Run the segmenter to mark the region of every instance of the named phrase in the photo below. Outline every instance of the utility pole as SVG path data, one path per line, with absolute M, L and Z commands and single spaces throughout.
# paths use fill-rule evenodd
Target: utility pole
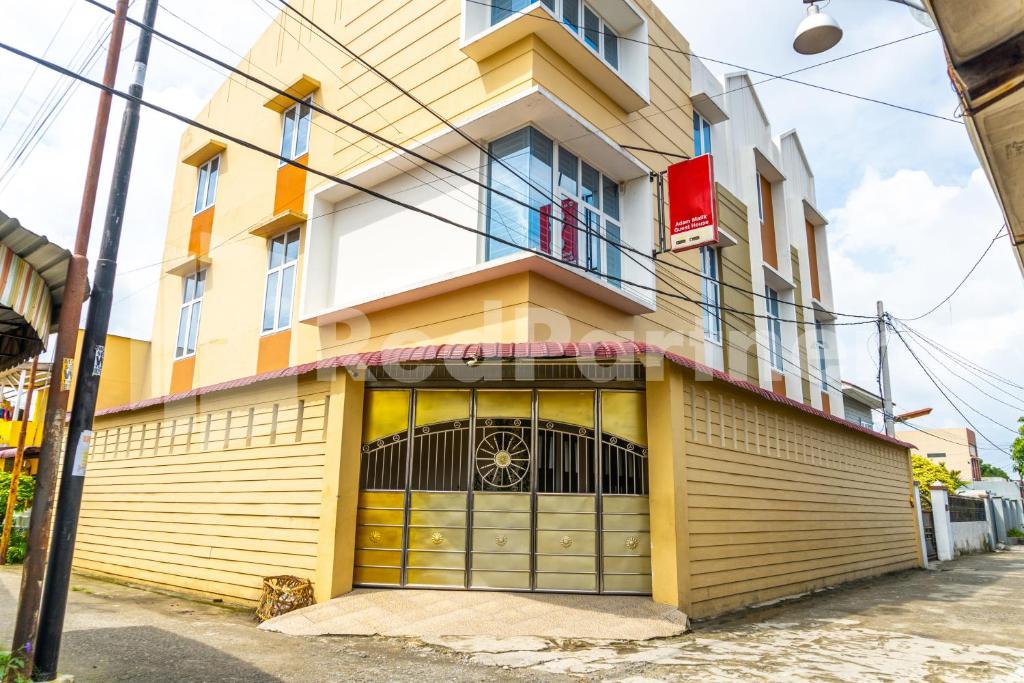
M 887 315 L 882 301 L 877 301 L 879 359 L 881 376 L 883 409 L 885 432 L 890 437 L 895 437 L 894 414 L 889 366 L 887 335 Z
M 117 259 L 133 160 L 138 132 L 141 106 L 137 100 L 129 100 L 125 107 L 99 256 L 95 268 L 93 289 L 89 306 L 69 424 L 59 495 L 53 543 L 47 567 L 37 643 L 34 654 L 35 680 L 50 681 L 56 677 L 75 541 L 99 382 L 104 358 L 105 344 L 113 298 Z M 158 8 L 158 0 L 146 0 L 129 91 L 131 97 L 141 100 L 152 40 L 152 31 Z
M 87 282 L 87 253 L 112 99 L 110 92 L 100 91 L 73 253 L 69 263 L 64 294 L 61 306 L 51 372 L 50 386 L 43 421 L 44 429 L 29 527 L 27 554 L 22 572 L 22 580 L 11 652 L 25 661 L 23 675 L 31 676 L 33 647 L 36 635 L 51 526 L 58 458 L 63 437 L 73 361 Z M 114 87 L 122 43 L 129 0 L 117 0 L 115 9 L 102 83 L 108 87 Z
M 25 395 L 24 408 L 21 413 L 21 425 L 16 453 L 12 469 L 8 497 L 3 525 L 2 536 L 0 536 L 0 564 L 6 564 L 6 556 L 9 545 L 17 494 L 17 489 L 22 467 L 28 427 L 28 418 L 31 408 L 36 382 L 38 363 L 38 354 L 32 361 L 27 391 Z

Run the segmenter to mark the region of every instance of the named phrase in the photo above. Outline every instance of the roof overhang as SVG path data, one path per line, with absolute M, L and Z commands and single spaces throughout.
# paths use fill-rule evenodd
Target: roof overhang
M 842 392 L 844 396 L 868 406 L 869 408 L 881 409 L 883 405 L 883 401 L 881 397 L 857 385 L 851 383 L 844 380 L 842 383 Z
M 994 190 L 1010 230 L 1011 240 L 1019 266 L 1024 274 L 1024 5 L 1018 0 L 926 0 L 945 45 L 951 79 L 960 96 L 969 137 Z
M 908 449 L 911 444 L 882 434 L 751 383 L 736 378 L 726 373 L 655 345 L 640 342 L 620 341 L 566 343 L 552 342 L 449 344 L 398 348 L 343 355 L 255 375 L 98 411 L 97 416 L 111 415 L 165 405 L 178 401 L 189 400 L 224 391 L 237 390 L 263 382 L 295 377 L 337 369 L 357 370 L 369 367 L 396 367 L 416 364 L 453 362 L 458 363 L 487 361 L 522 362 L 567 359 L 592 360 L 596 361 L 635 358 L 645 360 L 663 360 L 758 396 L 764 400 L 783 405 L 882 441 Z
M 651 175 L 651 170 L 543 87 L 533 86 L 489 108 L 452 123 L 461 133 L 446 127 L 437 134 L 415 142 L 406 143 L 405 147 L 430 159 L 441 160 L 468 144 L 465 136 L 484 144 L 527 125 L 533 125 L 589 162 L 599 166 L 602 172 L 620 183 Z M 381 155 L 366 164 L 342 176 L 344 180 L 366 187 L 373 187 L 403 173 L 414 173 L 424 162 L 399 150 L 387 155 Z M 356 189 L 337 183 L 327 183 L 314 197 L 319 200 L 335 203 L 360 192 Z
M 47 238 L 24 228 L 18 220 L 0 212 L 0 371 L 10 368 L 44 350 L 63 298 L 68 266 L 71 258 L 69 251 L 49 242 Z

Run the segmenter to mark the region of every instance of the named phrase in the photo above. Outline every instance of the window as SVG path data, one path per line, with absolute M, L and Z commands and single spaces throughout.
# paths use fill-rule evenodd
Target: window
M 199 177 L 195 201 L 194 213 L 197 214 L 206 209 L 214 205 L 219 171 L 219 165 L 220 155 L 218 154 L 201 166 L 199 170 Z
M 821 323 L 816 321 L 815 324 L 816 342 L 818 354 L 821 392 L 827 391 L 828 387 L 827 382 L 827 371 L 826 348 L 824 337 L 823 326 Z
M 935 453 L 929 453 L 928 452 L 927 457 L 931 459 L 945 458 L 947 453 L 943 452 L 937 452 Z
M 779 372 L 784 372 L 784 364 L 782 344 L 782 332 L 780 314 L 780 304 L 778 291 L 766 286 L 766 298 L 768 322 L 770 365 Z
M 698 112 L 694 111 L 693 116 L 694 157 L 712 153 L 711 134 L 711 124 L 703 117 Z
M 757 198 L 758 216 L 760 221 L 763 223 L 765 218 L 762 191 L 762 178 L 760 174 L 756 174 L 755 179 Z
M 311 109 L 312 95 L 285 111 L 283 117 L 281 152 L 281 156 L 293 160 L 300 157 L 308 152 L 309 137 L 311 118 Z
M 704 339 L 718 344 L 722 344 L 722 329 L 720 305 L 719 254 L 716 248 L 708 246 L 700 247 L 700 256 L 702 280 L 702 295 L 704 323 Z
M 299 247 L 299 229 L 297 228 L 270 240 L 270 245 L 262 325 L 262 333 L 274 332 L 290 327 Z
M 619 186 L 615 181 L 532 127 L 527 127 L 491 143 L 490 151 L 494 158 L 489 163 L 488 180 L 491 188 L 508 196 L 488 192 L 487 231 L 494 239 L 488 240 L 487 259 L 492 260 L 516 253 L 520 247 L 541 251 L 605 277 L 612 286 L 621 286 L 621 206 Z
M 195 354 L 205 280 L 205 269 L 185 277 L 176 346 L 174 358 L 181 359 Z
M 619 70 L 619 36 L 590 5 L 578 0 L 541 0 L 541 3 L 560 19 L 565 27 L 614 69 Z M 536 0 L 491 0 L 490 22 L 493 26 L 515 15 L 526 12 L 528 8 L 535 4 Z

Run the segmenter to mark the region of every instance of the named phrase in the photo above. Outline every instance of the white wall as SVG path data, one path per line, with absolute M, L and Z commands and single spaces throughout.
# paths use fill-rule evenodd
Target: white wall
M 951 523 L 953 533 L 954 549 L 957 554 L 973 553 L 987 550 L 989 525 L 987 521 L 976 521 L 972 522 L 955 522 Z

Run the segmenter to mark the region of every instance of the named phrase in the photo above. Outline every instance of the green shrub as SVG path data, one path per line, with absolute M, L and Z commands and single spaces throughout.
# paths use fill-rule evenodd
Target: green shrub
M 27 553 L 27 537 L 26 533 L 18 530 L 12 529 L 10 541 L 7 552 L 6 561 L 9 564 L 18 564 L 23 563 Z
M 914 454 L 912 460 L 913 478 L 917 483 L 921 491 L 922 507 L 930 510 L 930 493 L 929 488 L 932 483 L 938 481 L 944 484 L 950 494 L 966 484 L 959 476 L 959 472 L 949 470 L 942 464 L 934 462 L 925 457 Z
M 23 675 L 24 665 L 24 661 L 21 657 L 6 651 L 0 651 L 0 676 L 3 680 L 15 683 L 31 683 L 30 680 Z
M 1007 532 L 1008 536 L 1016 538 L 1024 538 L 1024 532 L 1020 529 L 1012 529 Z
M 23 510 L 30 506 L 33 497 L 35 484 L 35 478 L 27 474 L 23 474 L 19 477 L 15 508 L 16 511 Z M 1 523 L 6 512 L 6 508 L 11 482 L 11 474 L 6 472 L 0 472 L 0 521 Z

